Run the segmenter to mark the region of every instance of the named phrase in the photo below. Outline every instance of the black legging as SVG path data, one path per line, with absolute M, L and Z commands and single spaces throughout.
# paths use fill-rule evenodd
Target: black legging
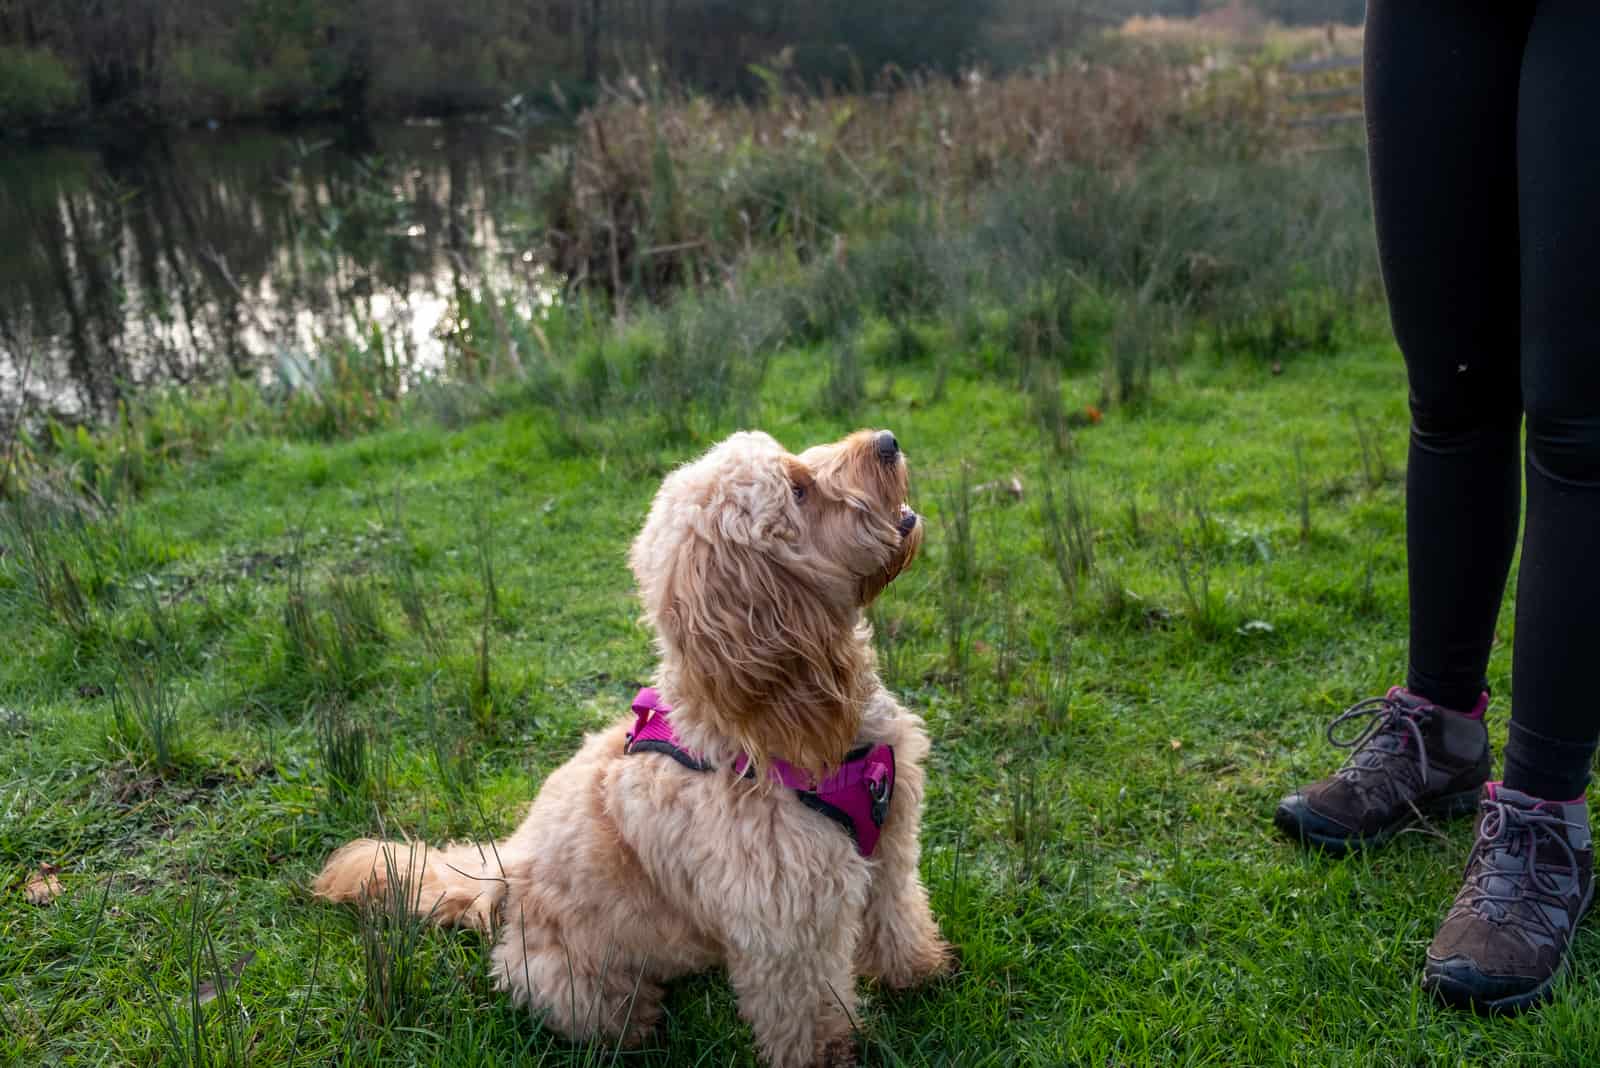
M 1469 709 L 1480 693 L 1517 533 L 1519 505 L 1519 428 L 1527 416 L 1527 519 L 1517 593 L 1511 728 L 1504 773 L 1507 785 L 1547 799 L 1571 799 L 1584 791 L 1600 725 L 1600 0 L 1368 0 L 1365 93 L 1379 244 L 1393 327 L 1407 364 L 1413 420 L 1407 482 L 1410 639 L 1409 688 L 1446 707 Z

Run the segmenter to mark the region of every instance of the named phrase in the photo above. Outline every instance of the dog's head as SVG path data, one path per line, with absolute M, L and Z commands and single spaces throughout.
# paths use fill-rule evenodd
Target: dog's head
M 839 762 L 852 744 L 872 678 L 870 651 L 855 633 L 862 610 L 911 562 L 922 542 L 922 522 L 907 504 L 909 468 L 894 436 L 889 431 L 862 431 L 793 456 L 764 432 L 737 433 L 666 478 L 629 556 L 649 620 L 659 634 L 663 686 L 679 710 L 673 717 L 681 735 L 703 748 L 747 753 L 758 765 L 773 755 L 816 773 Z

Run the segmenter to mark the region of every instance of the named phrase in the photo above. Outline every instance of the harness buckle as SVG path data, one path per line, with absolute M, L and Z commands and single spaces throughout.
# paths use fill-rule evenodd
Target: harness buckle
M 881 828 L 887 819 L 891 795 L 890 782 L 882 766 L 878 765 L 873 768 L 865 782 L 872 801 L 870 815 L 875 825 Z

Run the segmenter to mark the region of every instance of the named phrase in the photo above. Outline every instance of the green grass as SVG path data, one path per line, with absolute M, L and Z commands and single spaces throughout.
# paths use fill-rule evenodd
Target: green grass
M 874 608 L 886 676 L 933 731 L 923 869 L 942 928 L 962 953 L 958 975 L 913 993 L 868 992 L 860 1022 L 867 1065 L 1584 1064 L 1600 1049 L 1600 940 L 1583 933 L 1555 1004 L 1520 1019 L 1488 1022 L 1433 1008 L 1416 986 L 1423 950 L 1454 891 L 1471 833 L 1466 823 L 1404 836 L 1386 851 L 1339 862 L 1304 853 L 1275 836 L 1269 818 L 1279 792 L 1338 763 L 1319 733 L 1328 717 L 1399 678 L 1404 658 L 1404 374 L 1392 347 L 1346 338 L 1335 354 L 1267 360 L 1198 350 L 1157 369 L 1139 401 L 1075 423 L 1063 448 L 1016 377 L 946 358 L 953 340 L 930 328 L 930 353 L 900 360 L 833 359 L 834 347 L 778 352 L 758 391 L 710 420 L 676 424 L 617 410 L 574 439 L 571 418 L 545 405 L 515 405 L 452 429 L 422 417 L 331 444 L 240 431 L 198 459 L 162 468 L 109 518 L 32 513 L 33 548 L 0 556 L 0 1063 L 747 1065 L 752 1051 L 725 980 L 710 975 L 674 987 L 662 1044 L 636 1053 L 562 1045 L 490 990 L 479 936 L 413 931 L 310 900 L 307 881 L 334 845 L 380 828 L 428 837 L 501 835 L 586 732 L 620 715 L 653 664 L 623 558 L 662 473 L 738 421 L 759 424 L 794 449 L 861 425 L 893 427 L 914 462 L 914 504 L 930 517 L 927 555 Z M 1098 369 L 1062 372 L 1058 410 L 1078 414 L 1106 390 Z M 20 884 L 42 861 L 61 865 L 65 895 L 45 909 L 24 904 Z M 1509 613 L 1490 675 L 1507 692 Z M 72 561 L 70 590 L 59 567 L 30 572 L 33 558 Z M 1492 718 L 1496 745 L 1504 739 L 1504 700 Z

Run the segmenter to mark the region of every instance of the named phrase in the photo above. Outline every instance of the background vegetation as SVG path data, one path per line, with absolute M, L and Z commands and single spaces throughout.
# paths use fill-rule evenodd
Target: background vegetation
M 1248 12 L 1235 0 L 884 0 L 824 0 L 803 4 L 766 0 L 536 0 L 518 5 L 472 0 L 441 4 L 409 0 L 204 0 L 65 3 L 60 0 L 0 0 L 0 130 L 136 119 L 174 121 L 272 115 L 437 113 L 497 107 L 508 98 L 546 100 L 563 89 L 583 99 L 603 79 L 660 66 L 682 83 L 719 92 L 759 89 L 762 76 L 751 67 L 779 57 L 810 84 L 875 85 L 885 71 L 955 70 L 971 65 L 1004 70 L 1032 62 L 1132 14 L 1196 14 L 1218 7 L 1238 17 L 1267 16 L 1288 22 L 1360 21 L 1361 0 L 1263 0 Z

